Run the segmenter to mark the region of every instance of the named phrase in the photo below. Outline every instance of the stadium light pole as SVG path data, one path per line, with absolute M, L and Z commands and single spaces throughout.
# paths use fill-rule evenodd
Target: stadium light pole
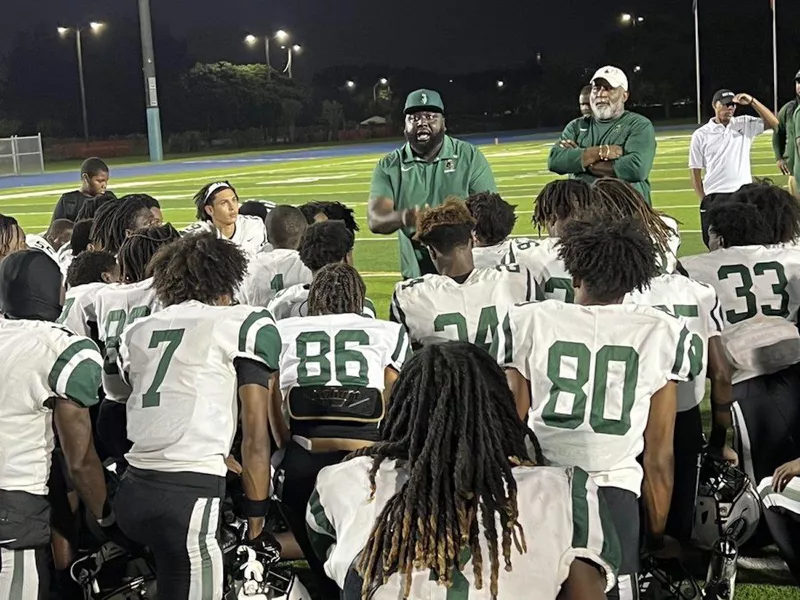
M 138 0 L 143 68 L 146 100 L 146 117 L 147 121 L 149 156 L 151 162 L 158 162 L 163 160 L 163 150 L 160 119 L 160 112 L 157 95 L 157 87 L 150 10 L 149 0 Z
M 378 87 L 387 85 L 388 84 L 388 80 L 384 77 L 383 77 L 379 79 L 379 81 L 374 85 L 373 90 L 373 99 L 374 103 L 377 103 L 377 93 Z
M 79 83 L 81 99 L 82 118 L 84 139 L 87 143 L 89 140 L 88 119 L 83 62 L 82 51 L 82 30 L 80 26 L 74 27 L 76 38 L 76 48 L 79 76 Z M 91 21 L 88 27 L 96 34 L 103 28 L 104 24 L 96 21 Z M 65 37 L 72 29 L 60 26 L 57 29 L 60 36 Z
M 286 30 L 280 29 L 271 36 L 267 35 L 263 35 L 264 41 L 265 57 L 267 66 L 268 80 L 271 80 L 272 68 L 270 54 L 270 40 L 273 38 L 280 43 L 285 43 L 290 37 Z M 257 42 L 259 38 L 249 33 L 244 39 L 245 43 L 252 46 Z
M 299 44 L 295 44 L 288 49 L 288 60 L 286 69 L 289 77 L 291 80 L 293 77 L 293 56 L 301 52 L 302 48 Z

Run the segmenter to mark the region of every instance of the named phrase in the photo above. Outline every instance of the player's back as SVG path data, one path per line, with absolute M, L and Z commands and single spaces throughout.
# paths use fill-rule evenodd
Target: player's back
M 266 307 L 276 294 L 282 290 L 300 284 L 310 284 L 312 280 L 311 271 L 301 262 L 298 250 L 286 249 L 275 249 L 268 252 L 259 252 L 249 262 L 247 274 L 239 289 L 237 296 L 241 303 L 256 306 Z
M 781 317 L 796 323 L 798 308 L 800 304 L 800 249 L 783 245 L 767 246 L 756 245 L 725 248 L 681 259 L 681 264 L 692 278 L 712 286 L 718 295 L 726 325 L 734 325 L 761 315 L 769 317 Z
M 513 240 L 509 238 L 497 244 L 489 246 L 473 246 L 472 251 L 473 261 L 475 268 L 492 268 L 502 264 L 504 259 L 508 253 Z
M 46 494 L 51 455 L 53 447 L 52 405 L 47 401 L 54 397 L 69 397 L 87 407 L 97 402 L 97 384 L 99 380 L 100 360 L 99 350 L 93 342 L 58 325 L 42 321 L 0 319 L 0 376 L 4 385 L 0 389 L 0 489 L 8 491 L 17 490 L 39 495 Z
M 528 420 L 539 439 L 545 456 L 559 466 L 579 466 L 589 472 L 599 486 L 613 486 L 640 494 L 642 470 L 636 459 L 644 447 L 643 435 L 649 416 L 651 397 L 670 380 L 687 381 L 700 368 L 690 360 L 688 330 L 680 319 L 648 306 L 633 305 L 582 306 L 549 300 L 515 307 L 510 311 L 511 363 L 506 365 L 516 368 L 530 383 L 532 405 Z
M 714 288 L 679 274 L 665 274 L 653 278 L 646 289 L 640 292 L 636 290 L 625 296 L 624 303 L 650 306 L 661 309 L 675 316 L 683 318 L 690 333 L 698 336 L 692 340 L 695 344 L 693 356 L 695 360 L 702 361 L 702 367 L 693 381 L 678 383 L 678 411 L 684 411 L 699 405 L 705 394 L 708 348 L 708 342 L 711 337 L 719 336 L 722 331 L 722 322 L 721 307 Z
M 537 290 L 541 295 L 540 299 L 554 299 L 569 303 L 574 303 L 574 293 L 572 278 L 558 254 L 559 237 L 549 237 L 536 242 L 527 240 L 523 241 L 513 240 L 505 261 L 507 263 L 516 262 L 529 270 L 537 286 Z
M 273 299 L 268 303 L 267 308 L 276 321 L 293 317 L 304 317 L 308 315 L 308 297 L 310 289 L 310 283 L 304 283 L 291 286 L 277 293 Z M 376 311 L 373 303 L 370 299 L 365 297 L 364 302 L 364 316 L 376 318 Z
M 72 287 L 66 292 L 63 308 L 57 323 L 62 324 L 77 334 L 85 336 L 95 340 L 99 339 L 98 324 L 96 312 L 95 301 L 98 293 L 110 284 L 95 282 Z
M 611 584 L 619 559 L 618 541 L 604 504 L 599 506 L 597 488 L 580 469 L 549 467 L 518 467 L 511 470 L 517 486 L 518 520 L 527 542 L 527 551 L 523 553 L 511 544 L 511 570 L 499 568 L 498 597 L 511 599 L 552 600 L 558 596 L 561 586 L 568 576 L 571 563 L 579 557 L 600 568 Z M 317 491 L 312 497 L 307 515 L 308 528 L 311 536 L 324 544 L 334 543 L 326 558 L 326 571 L 341 587 L 361 553 L 378 518 L 388 502 L 408 481 L 408 473 L 395 459 L 382 462 L 375 476 L 374 495 L 370 480 L 371 458 L 360 457 L 323 469 L 317 478 Z M 460 569 L 459 597 L 481 600 L 493 598 L 488 583 L 490 579 L 489 552 L 483 526 L 479 525 L 478 538 L 483 558 L 482 589 L 477 589 L 472 556 L 467 551 Z M 446 600 L 453 597 L 452 590 L 438 583 L 438 578 L 428 571 L 416 570 L 412 575 L 410 599 Z M 402 598 L 403 574 L 394 574 L 371 595 L 375 600 L 395 600 Z M 325 530 L 335 532 L 335 541 L 325 537 Z
M 97 293 L 95 304 L 100 339 L 104 347 L 103 387 L 108 401 L 125 402 L 130 394 L 130 388 L 120 377 L 117 362 L 120 337 L 125 327 L 140 319 L 158 311 L 161 307 L 152 284 L 152 277 L 142 281 L 130 284 L 108 285 Z
M 127 404 L 128 437 L 134 445 L 126 457 L 130 464 L 138 468 L 169 472 L 189 471 L 225 476 L 224 458 L 230 450 L 237 423 L 237 376 L 234 360 L 244 358 L 263 363 L 275 371 L 280 350 L 280 338 L 268 311 L 243 305 L 228 307 L 210 306 L 194 300 L 171 306 L 135 322 L 124 330 L 119 349 L 119 362 L 123 376 L 132 388 Z
M 497 358 L 501 348 L 498 344 L 498 332 L 511 306 L 531 299 L 533 292 L 533 282 L 529 272 L 518 265 L 502 265 L 492 268 L 474 269 L 464 281 L 460 283 L 451 277 L 437 274 L 428 274 L 420 278 L 401 282 L 396 285 L 391 308 L 392 320 L 402 323 L 407 329 L 413 344 L 422 345 L 458 340 L 474 343 Z

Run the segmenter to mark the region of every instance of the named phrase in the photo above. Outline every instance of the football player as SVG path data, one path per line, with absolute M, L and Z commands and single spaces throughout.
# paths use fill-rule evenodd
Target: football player
M 353 261 L 354 234 L 342 220 L 324 220 L 310 225 L 303 236 L 298 249 L 300 261 L 314 274 L 325 265 L 342 262 L 352 265 Z M 304 316 L 308 314 L 307 302 L 310 283 L 293 285 L 279 292 L 266 307 L 276 320 L 289 317 Z M 364 315 L 374 318 L 376 314 L 374 305 L 370 299 L 365 297 L 364 302 Z
M 70 241 L 61 248 L 58 254 L 58 262 L 62 272 L 65 276 L 72 261 L 77 255 L 83 252 L 87 249 L 90 242 L 90 233 L 93 223 L 93 219 L 87 219 L 76 222 L 73 226 Z
M 264 222 L 260 217 L 239 215 L 239 198 L 235 189 L 228 181 L 218 181 L 203 186 L 193 199 L 196 206 L 196 217 L 199 222 L 192 224 L 183 230 L 184 234 L 196 234 L 210 232 L 221 238 L 230 240 L 241 248 L 250 256 L 255 255 L 267 242 L 267 234 Z
M 366 287 L 353 266 L 340 262 L 323 266 L 314 276 L 308 295 L 308 316 L 283 319 L 278 324 L 282 346 L 280 362 L 280 392 L 283 408 L 278 407 L 274 414 L 288 414 L 290 438 L 281 440 L 287 449 L 281 464 L 284 479 L 281 500 L 290 511 L 289 522 L 297 540 L 327 593 L 323 597 L 338 597 L 337 588 L 325 574 L 322 562 L 317 559 L 309 543 L 305 525 L 306 508 L 319 470 L 328 465 L 337 463 L 351 451 L 367 446 L 378 440 L 378 427 L 384 416 L 391 388 L 409 352 L 406 331 L 398 324 L 362 316 Z
M 564 227 L 558 252 L 573 280 L 575 305 L 550 300 L 511 308 L 503 345 L 509 349 L 508 378 L 517 398 L 519 415 L 525 415 L 540 441 L 545 455 L 555 465 L 578 466 L 589 472 L 609 506 L 621 542 L 622 554 L 619 587 L 609 597 L 636 598 L 640 531 L 638 496 L 643 495 L 647 516 L 646 531 L 651 548 L 661 553 L 675 551 L 675 541 L 664 536 L 673 485 L 673 438 L 677 399 L 676 381 L 686 381 L 699 372 L 702 360 L 683 321 L 651 306 L 621 304 L 629 292 L 643 289 L 658 271 L 656 246 L 639 219 L 599 216 L 590 221 L 573 220 Z M 636 458 L 643 453 L 643 470 Z
M 531 240 L 512 240 L 508 253 L 503 261 L 506 264 L 516 263 L 528 269 L 537 284 L 537 291 L 540 295 L 539 299 L 555 299 L 570 303 L 574 303 L 574 292 L 571 278 L 558 254 L 557 248 L 562 228 L 578 212 L 589 208 L 592 203 L 592 189 L 585 181 L 574 179 L 550 181 L 541 191 L 535 201 L 532 222 L 537 226 L 540 236 L 543 230 L 550 236 L 538 242 Z
M 161 224 L 161 220 L 155 215 L 152 209 L 154 199 L 144 194 L 132 194 L 105 203 L 96 212 L 90 234 L 90 243 L 93 250 L 104 250 L 116 255 L 128 235 L 132 232 L 145 227 Z
M 120 272 L 115 256 L 109 252 L 101 251 L 86 251 L 74 258 L 69 267 L 66 280 L 67 290 L 62 311 L 57 321 L 77 334 L 99 341 L 95 301 L 99 291 L 111 284 L 119 281 Z
M 344 591 L 343 598 L 437 598 L 564 600 L 602 600 L 614 585 L 620 558 L 619 544 L 607 508 L 591 478 L 580 468 L 545 467 L 535 436 L 516 415 L 513 398 L 505 383 L 503 372 L 489 355 L 469 343 L 450 342 L 426 347 L 410 358 L 394 388 L 379 442 L 352 453 L 347 461 L 321 470 L 307 513 L 308 530 L 319 557 L 326 561 L 326 570 Z
M 148 269 L 150 261 L 160 248 L 181 238 L 179 234 L 171 224 L 154 226 L 136 231 L 127 238 L 120 249 L 118 258 L 121 269 L 121 285 L 106 286 L 98 291 L 95 301 L 99 340 L 103 343 L 104 363 L 102 384 L 105 394 L 97 421 L 97 430 L 104 447 L 116 458 L 121 458 L 130 446 L 126 437 L 124 404 L 130 393 L 130 389 L 120 378 L 117 363 L 119 341 L 124 327 L 155 312 L 160 308 Z
M 15 218 L 10 216 L 0 215 L 0 260 L 9 254 L 13 252 L 27 248 L 26 237 L 23 230 Z
M 28 247 L 40 250 L 46 253 L 54 261 L 59 262 L 59 253 L 64 246 L 69 243 L 72 235 L 73 225 L 72 221 L 64 219 L 57 219 L 50 224 L 47 231 L 42 234 L 26 234 L 26 243 Z M 65 271 L 62 275 L 66 275 Z
M 800 239 L 800 204 L 792 194 L 766 180 L 762 182 L 744 185 L 730 197 L 731 201 L 750 203 L 757 207 L 760 215 L 771 231 L 770 240 L 772 244 L 782 243 L 797 244 Z
M 800 583 L 800 457 L 778 467 L 772 476 L 761 481 L 758 487 L 758 491 L 763 503 L 765 520 L 774 539 L 790 571 L 799 585 Z
M 210 233 L 190 236 L 160 249 L 170 257 L 157 256 L 152 285 L 164 309 L 128 325 L 121 337 L 118 360 L 122 376 L 132 389 L 127 405 L 127 435 L 134 445 L 125 457 L 129 465 L 119 487 L 115 505 L 118 525 L 133 540 L 150 548 L 154 555 L 159 596 L 177 600 L 193 598 L 220 600 L 223 590 L 222 554 L 217 537 L 221 503 L 225 493 L 226 462 L 239 421 L 237 404 L 241 401 L 242 445 L 242 483 L 246 497 L 242 510 L 249 519 L 248 535 L 254 539 L 262 533 L 269 492 L 270 456 L 268 425 L 269 377 L 278 365 L 281 339 L 268 312 L 245 306 L 229 306 L 245 272 L 247 260 L 241 248 Z
M 328 220 L 336 220 L 343 221 L 347 228 L 355 234 L 360 229 L 355 219 L 353 210 L 345 205 L 337 201 L 312 201 L 298 207 L 306 218 L 309 225 L 318 222 Z
M 92 514 L 98 519 L 109 516 L 103 470 L 93 444 L 89 407 L 96 404 L 101 364 L 100 352 L 92 341 L 53 323 L 61 311 L 61 274 L 57 264 L 39 250 L 25 250 L 6 257 L 0 264 L 0 306 L 5 318 L 0 320 L 0 369 L 4 384 L 0 393 L 0 530 L 0 597 L 39 600 L 49 598 L 47 548 L 51 542 L 50 509 L 47 496 L 55 427 L 72 484 Z
M 273 249 L 268 252 L 261 251 L 251 259 L 248 266 L 248 272 L 237 294 L 238 301 L 244 304 L 266 307 L 279 291 L 295 285 L 311 283 L 312 273 L 302 262 L 297 249 L 308 225 L 303 214 L 298 208 L 287 205 L 282 205 L 274 208 L 267 217 L 267 234 Z
M 475 221 L 463 201 L 451 198 L 438 207 L 426 211 L 418 217 L 416 239 L 425 246 L 438 273 L 400 282 L 396 285 L 391 305 L 391 319 L 405 326 L 415 347 L 432 343 L 454 340 L 474 343 L 499 360 L 503 347 L 498 344 L 498 331 L 512 305 L 532 299 L 532 278 L 527 270 L 514 264 L 485 268 L 475 268 L 472 251 Z
M 466 205 L 476 222 L 473 234 L 473 246 L 472 251 L 474 263 L 476 268 L 494 267 L 500 265 L 509 251 L 511 243 L 510 235 L 516 222 L 514 211 L 516 207 L 505 202 L 499 194 L 487 192 L 482 192 L 469 197 L 466 201 Z M 530 241 L 526 239 L 517 239 L 520 243 Z
M 743 469 L 755 483 L 772 474 L 777 467 L 800 454 L 800 443 L 796 434 L 800 425 L 800 405 L 798 393 L 800 389 L 800 338 L 796 326 L 800 295 L 800 248 L 790 245 L 769 245 L 775 236 L 775 227 L 763 218 L 762 213 L 754 203 L 730 201 L 714 205 L 708 212 L 710 253 L 680 259 L 682 266 L 692 278 L 714 286 L 720 300 L 724 321 L 723 340 L 733 365 L 733 410 L 738 452 Z

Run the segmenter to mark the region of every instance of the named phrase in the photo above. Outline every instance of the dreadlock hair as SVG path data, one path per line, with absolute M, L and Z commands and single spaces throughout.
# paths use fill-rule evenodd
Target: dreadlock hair
M 470 213 L 476 222 L 474 233 L 481 243 L 491 246 L 501 243 L 510 235 L 513 230 L 516 220 L 515 210 L 516 206 L 508 204 L 499 194 L 486 191 L 467 197 L 466 205 Z
M 107 191 L 102 194 L 91 198 L 86 198 L 82 204 L 76 216 L 76 221 L 81 220 L 94 218 L 99 208 L 109 201 L 117 199 L 114 193 L 110 191 Z
M 98 208 L 95 214 L 89 236 L 89 242 L 96 247 L 101 246 L 105 251 L 111 244 L 111 236 L 110 231 L 113 220 L 114 214 L 120 204 L 120 199 L 114 198 L 106 202 Z
M 588 292 L 595 301 L 604 303 L 618 301 L 634 289 L 642 291 L 651 279 L 659 273 L 656 247 L 646 228 L 638 218 L 632 216 L 624 217 L 600 214 L 591 221 L 573 220 L 566 224 L 560 242 L 558 253 L 569 273 L 587 287 Z
M 729 199 L 731 200 L 714 203 L 707 213 L 709 227 L 717 235 L 722 237 L 722 243 L 723 247 L 758 245 L 768 245 L 774 243 L 775 230 L 769 220 L 769 212 L 765 215 L 761 208 L 755 204 L 746 201 Z
M 747 202 L 757 207 L 760 215 L 771 231 L 771 244 L 792 242 L 800 237 L 800 203 L 791 193 L 777 186 L 773 185 L 771 180 L 764 179 L 758 182 L 744 185 L 731 196 L 730 200 L 738 202 Z
M 306 218 L 308 224 L 314 224 L 316 215 L 323 214 L 328 220 L 339 220 L 344 222 L 348 229 L 352 232 L 358 231 L 359 227 L 355 219 L 353 209 L 349 208 L 345 205 L 337 201 L 312 201 L 298 207 Z
M 296 249 L 308 227 L 308 223 L 304 215 L 298 208 L 287 205 L 278 205 L 268 214 L 266 219 L 267 237 L 274 248 L 292 249 Z
M 80 285 L 99 282 L 103 282 L 103 274 L 111 272 L 116 268 L 117 264 L 116 258 L 110 252 L 104 251 L 86 251 L 77 256 L 70 264 L 67 271 L 66 282 L 68 288 L 72 288 Z
M 469 342 L 450 342 L 425 346 L 409 359 L 393 388 L 386 416 L 380 426 L 380 442 L 351 453 L 347 460 L 364 455 L 373 459 L 369 475 L 372 495 L 376 492 L 376 475 L 384 460 L 407 461 L 408 479 L 399 492 L 390 499 L 378 517 L 356 567 L 363 578 L 362 598 L 366 598 L 392 575 L 399 572 L 404 578 L 403 598 L 408 598 L 414 569 L 428 569 L 438 574 L 440 584 L 452 586 L 454 569 L 460 570 L 458 558 L 463 547 L 471 549 L 476 588 L 483 589 L 483 558 L 479 534 L 482 526 L 488 547 L 491 574 L 489 588 L 493 598 L 497 598 L 500 554 L 504 557 L 505 570 L 511 570 L 511 540 L 519 552 L 527 552 L 525 537 L 518 520 L 517 487 L 512 471 L 513 466 L 543 464 L 540 447 L 532 431 L 519 418 L 503 372 L 489 354 Z M 526 446 L 527 437 L 535 451 L 532 458 Z
M 634 217 L 639 219 L 663 252 L 670 254 L 669 241 L 676 234 L 662 218 L 663 214 L 655 210 L 647 204 L 641 194 L 628 183 L 619 179 L 606 177 L 596 180 L 592 186 L 596 200 L 590 209 L 605 213 L 616 218 Z
M 90 241 L 90 233 L 93 226 L 93 219 L 84 219 L 75 222 L 70 240 L 70 248 L 72 256 L 76 256 L 86 250 Z
M 560 221 L 565 221 L 573 216 L 574 212 L 588 209 L 592 202 L 592 190 L 588 183 L 577 179 L 562 179 L 552 181 L 545 185 L 536 198 L 534 202 L 532 221 L 541 235 L 542 230 Z
M 0 259 L 14 251 L 20 249 L 21 244 L 24 239 L 24 233 L 17 220 L 13 217 L 0 214 Z
M 325 265 L 315 273 L 310 288 L 308 298 L 308 314 L 312 316 L 317 315 L 343 314 L 350 313 L 361 314 L 363 310 L 366 287 L 363 280 L 355 268 L 342 262 Z
M 448 197 L 442 205 L 423 212 L 418 220 L 416 238 L 424 245 L 433 247 L 437 252 L 444 254 L 450 254 L 458 247 L 466 246 L 470 241 L 472 232 L 476 225 L 476 221 L 463 201 L 456 197 Z
M 141 281 L 147 277 L 147 266 L 160 247 L 180 239 L 180 233 L 170 224 L 138 229 L 129 235 L 120 248 L 118 258 L 121 269 L 121 278 L 123 283 L 135 283 Z
M 237 190 L 227 181 L 210 182 L 202 187 L 193 198 L 196 208 L 196 218 L 200 221 L 210 221 L 211 217 L 204 210 L 206 206 L 213 204 L 214 199 L 218 192 L 229 188 L 238 198 Z M 215 189 L 209 193 L 213 186 Z
M 354 235 L 341 220 L 329 220 L 311 224 L 304 233 L 298 249 L 300 259 L 306 267 L 314 273 L 327 264 L 343 262 L 354 246 Z
M 173 243 L 161 247 L 153 260 L 158 267 L 153 271 L 153 287 L 160 302 L 167 306 L 193 300 L 212 305 L 222 296 L 226 295 L 232 297 L 243 279 L 247 269 L 247 258 L 241 249 L 229 240 L 219 239 L 212 232 L 185 237 Z

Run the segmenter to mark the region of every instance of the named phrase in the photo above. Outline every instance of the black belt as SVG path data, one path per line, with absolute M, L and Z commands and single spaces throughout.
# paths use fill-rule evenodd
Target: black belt
M 291 434 L 308 438 L 317 437 L 358 439 L 368 441 L 377 441 L 379 436 L 379 425 L 385 414 L 385 406 L 381 391 L 372 388 L 321 386 L 317 387 L 297 387 L 290 391 L 288 401 Z

